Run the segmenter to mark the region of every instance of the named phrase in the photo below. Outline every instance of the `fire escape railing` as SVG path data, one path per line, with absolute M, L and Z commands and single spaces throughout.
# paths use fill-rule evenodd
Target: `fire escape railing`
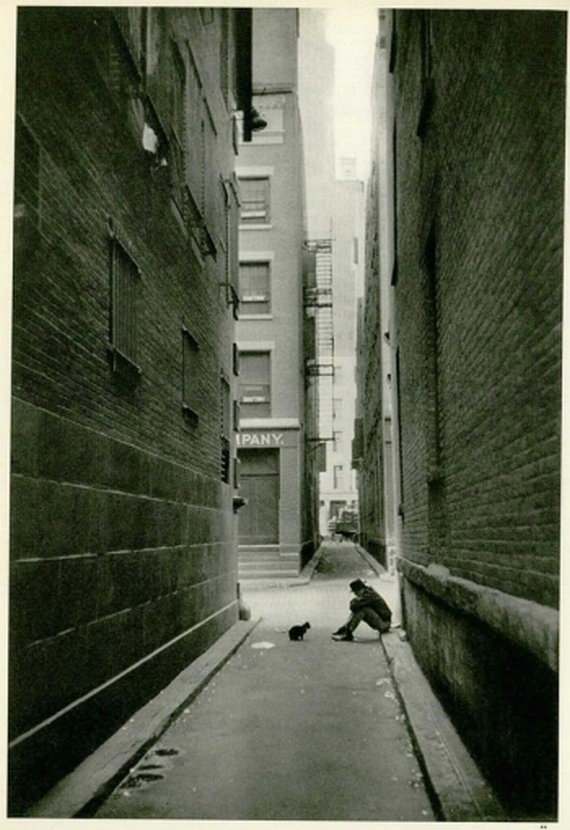
M 305 241 L 305 249 L 314 261 L 314 268 L 310 272 L 304 288 L 304 311 L 315 318 L 315 340 L 314 355 L 306 360 L 305 367 L 307 378 L 316 379 L 317 389 L 317 401 L 316 436 L 308 436 L 309 440 L 318 442 L 332 440 L 333 430 L 333 394 L 334 358 L 333 288 L 332 239 L 321 239 Z

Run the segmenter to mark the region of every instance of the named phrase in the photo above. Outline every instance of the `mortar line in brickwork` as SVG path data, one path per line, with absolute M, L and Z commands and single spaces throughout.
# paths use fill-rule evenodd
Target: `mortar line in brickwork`
M 220 609 L 158 648 L 110 679 L 81 697 L 21 735 L 9 742 L 8 749 L 12 749 L 31 737 L 83 703 L 87 701 L 146 663 L 182 639 L 236 605 L 237 599 Z
M 182 505 L 189 507 L 195 507 L 207 510 L 226 512 L 224 508 L 201 503 L 197 503 L 173 499 L 162 498 L 144 493 L 114 489 L 103 485 L 94 486 L 89 484 L 82 483 L 31 475 L 24 473 L 13 473 L 11 477 L 29 481 L 34 481 L 58 485 L 64 487 L 68 487 L 100 493 L 124 496 L 156 502 L 163 504 Z

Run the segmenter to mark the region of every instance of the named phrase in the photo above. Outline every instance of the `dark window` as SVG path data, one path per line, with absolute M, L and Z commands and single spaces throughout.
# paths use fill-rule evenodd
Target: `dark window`
M 232 346 L 232 364 L 233 374 L 238 377 L 239 374 L 239 351 L 238 347 L 235 342 Z
M 185 130 L 185 93 L 186 73 L 184 61 L 179 49 L 175 42 L 171 42 L 172 68 L 172 81 L 170 90 L 171 98 L 171 104 L 172 126 L 180 145 L 184 146 Z
M 128 9 L 118 10 L 115 13 L 110 25 L 110 36 L 108 54 L 108 65 L 107 69 L 109 86 L 121 113 L 133 117 L 132 105 L 139 95 L 141 87 L 141 65 L 137 58 L 140 53 L 140 44 L 136 43 L 132 36 L 134 32 L 127 17 Z
M 140 272 L 137 265 L 125 248 L 114 236 L 111 240 L 111 312 L 110 339 L 113 352 L 121 358 L 136 367 L 138 360 L 138 309 L 140 286 Z
M 221 480 L 225 483 L 230 483 L 231 455 L 230 432 L 231 434 L 231 396 L 230 385 L 224 376 L 222 376 L 220 386 L 220 406 L 221 410 L 220 414 L 221 426 Z
M 239 289 L 241 308 L 242 313 L 246 315 L 252 315 L 269 314 L 271 309 L 270 302 L 270 262 L 244 262 L 239 265 Z
M 232 305 L 234 318 L 238 320 L 239 302 L 239 296 L 238 291 L 239 287 L 238 264 L 239 240 L 238 234 L 239 224 L 238 184 L 234 173 L 231 178 L 223 182 L 223 188 L 225 199 L 225 267 L 226 278 L 225 283 L 227 304 Z
M 254 178 L 241 178 L 239 181 L 241 210 L 240 221 L 245 224 L 268 224 L 270 220 L 270 205 L 269 200 L 270 194 L 269 177 L 256 177 Z
M 198 396 L 197 391 L 199 383 L 200 370 L 199 361 L 199 344 L 187 328 L 183 325 L 182 332 L 182 407 L 183 413 L 188 422 L 197 426 L 199 416 L 196 409 L 197 400 Z
M 170 167 L 170 172 L 172 191 L 172 197 L 179 211 L 181 217 L 184 217 L 184 206 L 185 176 L 184 153 L 186 132 L 185 117 L 185 104 L 186 74 L 184 62 L 176 43 L 171 42 L 171 55 L 172 77 L 170 87 L 170 93 L 171 99 L 170 106 L 172 122 L 171 138 L 168 144 L 168 163 Z
M 239 388 L 240 414 L 241 418 L 251 418 L 270 417 L 271 411 L 270 352 L 240 352 L 240 381 Z

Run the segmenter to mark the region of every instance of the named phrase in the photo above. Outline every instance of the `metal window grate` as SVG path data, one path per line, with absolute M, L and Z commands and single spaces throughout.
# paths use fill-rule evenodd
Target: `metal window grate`
M 187 328 L 183 325 L 182 330 L 182 406 L 184 414 L 192 421 L 197 423 L 198 419 L 198 415 L 196 409 L 196 402 L 198 399 L 198 387 L 200 374 L 199 357 L 199 344 Z
M 220 380 L 220 415 L 221 447 L 221 480 L 225 483 L 230 483 L 231 453 L 230 435 L 231 431 L 231 390 L 230 385 L 223 373 Z
M 140 271 L 136 263 L 118 240 L 114 237 L 111 241 L 111 342 L 112 346 L 120 355 L 136 365 L 138 360 L 138 305 L 140 282 Z

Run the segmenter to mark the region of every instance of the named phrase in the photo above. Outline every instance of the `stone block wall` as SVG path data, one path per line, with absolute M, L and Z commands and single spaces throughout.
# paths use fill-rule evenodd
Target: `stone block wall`
M 209 27 L 203 26 L 199 10 L 133 10 L 136 20 L 101 9 L 20 9 L 18 49 L 13 365 L 10 615 L 10 814 L 18 815 L 237 621 L 237 559 L 231 483 L 222 482 L 221 375 L 232 383 L 233 318 L 225 286 L 229 271 L 223 180 L 230 178 L 234 162 L 231 134 L 232 99 L 221 81 L 220 51 L 226 11 L 216 11 Z M 216 129 L 203 164 L 203 221 L 189 219 L 175 167 L 173 120 L 177 111 L 170 75 L 174 42 L 181 60 L 180 78 L 201 77 L 203 111 Z M 118 371 L 111 341 L 110 245 L 117 238 L 138 269 L 136 370 Z M 197 345 L 197 366 L 190 383 L 184 378 L 184 329 Z M 202 124 L 183 108 L 183 137 L 201 136 Z M 151 124 L 165 158 L 143 146 L 143 130 Z M 138 25 L 147 26 L 146 59 L 135 46 Z M 186 418 L 182 403 L 189 397 L 193 416 Z

